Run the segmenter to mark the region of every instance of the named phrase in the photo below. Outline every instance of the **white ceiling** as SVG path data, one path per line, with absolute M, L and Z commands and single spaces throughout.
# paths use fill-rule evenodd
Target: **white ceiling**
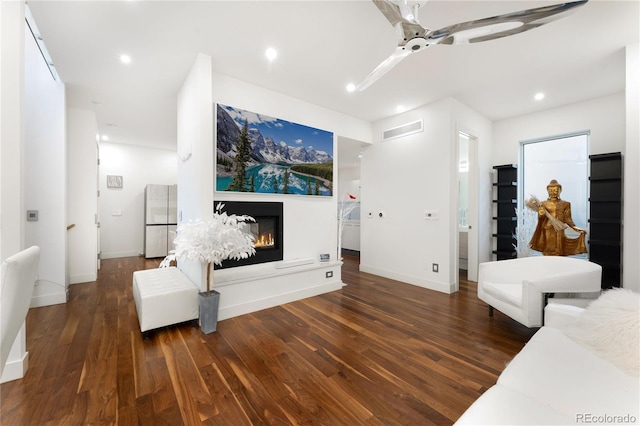
M 96 111 L 100 133 L 109 135 L 111 141 L 175 149 L 176 131 L 176 96 L 198 52 L 212 56 L 214 71 L 370 122 L 396 114 L 398 104 L 410 109 L 451 95 L 493 121 L 622 91 L 625 83 L 624 46 L 639 41 L 639 2 L 593 0 L 566 17 L 529 32 L 485 43 L 449 46 L 434 46 L 412 55 L 364 92 L 347 93 L 345 87 L 348 82 L 358 82 L 394 50 L 396 33 L 372 2 L 365 0 L 323 1 L 74 1 L 31 0 L 27 2 L 61 79 L 68 85 L 68 105 Z M 559 1 L 455 1 L 432 0 L 420 9 L 419 21 L 434 30 L 455 23 L 552 4 Z M 277 60 L 270 64 L 263 53 L 269 45 L 279 50 Z M 122 65 L 118 59 L 123 52 L 133 56 L 132 64 Z M 543 90 L 547 95 L 543 102 L 533 102 L 533 94 Z

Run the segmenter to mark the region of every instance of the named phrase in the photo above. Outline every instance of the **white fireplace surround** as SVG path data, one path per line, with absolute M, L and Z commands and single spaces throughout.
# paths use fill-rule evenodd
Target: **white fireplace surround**
M 222 320 L 295 301 L 301 299 L 341 289 L 343 285 L 340 272 L 341 261 L 322 262 L 311 258 L 302 258 L 217 270 L 212 273 L 212 288 L 221 293 L 218 319 Z

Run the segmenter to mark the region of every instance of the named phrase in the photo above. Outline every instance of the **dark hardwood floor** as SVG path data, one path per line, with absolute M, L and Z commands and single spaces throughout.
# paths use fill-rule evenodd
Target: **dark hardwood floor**
M 486 305 L 476 298 L 476 284 L 461 279 L 460 292 L 448 295 L 359 272 L 357 258 L 346 256 L 341 276 L 347 285 L 342 290 L 219 322 L 217 332 L 205 335 L 188 323 L 163 329 L 142 340 L 132 293 L 132 271 L 154 267 L 158 262 L 135 258 L 103 260 L 98 282 L 71 286 L 68 304 L 31 309 L 27 319 L 27 348 L 29 352 L 29 368 L 24 379 L 0 385 L 1 425 L 182 425 L 218 424 L 223 425 L 281 424 L 336 425 L 451 425 L 477 397 L 493 384 L 505 366 L 537 330 L 524 327 L 496 311 L 493 318 L 488 317 Z

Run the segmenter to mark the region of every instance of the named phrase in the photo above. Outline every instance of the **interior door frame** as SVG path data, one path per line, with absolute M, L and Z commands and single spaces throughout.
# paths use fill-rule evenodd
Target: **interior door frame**
M 455 163 L 457 168 L 459 161 L 459 142 L 460 134 L 467 135 L 469 142 L 469 149 L 468 162 L 469 166 L 468 179 L 468 260 L 467 279 L 470 281 L 477 281 L 479 258 L 478 229 L 478 212 L 479 200 L 478 196 L 479 192 L 478 183 L 478 137 L 471 132 L 462 128 L 458 128 L 455 133 L 456 141 L 456 150 Z M 459 242 L 458 219 L 458 212 L 460 204 L 459 199 L 459 173 L 456 167 L 456 182 L 455 219 L 456 234 L 455 243 L 455 278 L 456 288 L 459 288 Z

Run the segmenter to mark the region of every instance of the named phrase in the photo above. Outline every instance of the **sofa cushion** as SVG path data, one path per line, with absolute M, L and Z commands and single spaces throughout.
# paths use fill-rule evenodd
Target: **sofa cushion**
M 591 303 L 577 319 L 573 325 L 566 328 L 565 333 L 574 340 L 592 349 L 601 357 L 611 362 L 629 374 L 640 376 L 640 294 L 624 289 L 608 290 L 599 298 Z
M 495 385 L 488 390 L 475 401 L 456 422 L 454 425 L 558 425 L 575 423 L 574 418 L 554 410 L 550 407 L 520 393 L 499 385 Z
M 597 356 L 593 351 L 569 338 L 561 330 L 550 327 L 542 327 L 511 362 L 499 377 L 498 384 L 528 396 L 541 404 L 572 418 L 576 422 L 579 415 L 583 414 L 632 415 L 639 419 L 640 384 L 637 377 L 626 374 L 611 363 Z
M 521 284 L 484 282 L 483 284 L 483 288 L 486 293 L 501 301 L 517 307 L 522 307 L 522 292 L 523 288 Z

